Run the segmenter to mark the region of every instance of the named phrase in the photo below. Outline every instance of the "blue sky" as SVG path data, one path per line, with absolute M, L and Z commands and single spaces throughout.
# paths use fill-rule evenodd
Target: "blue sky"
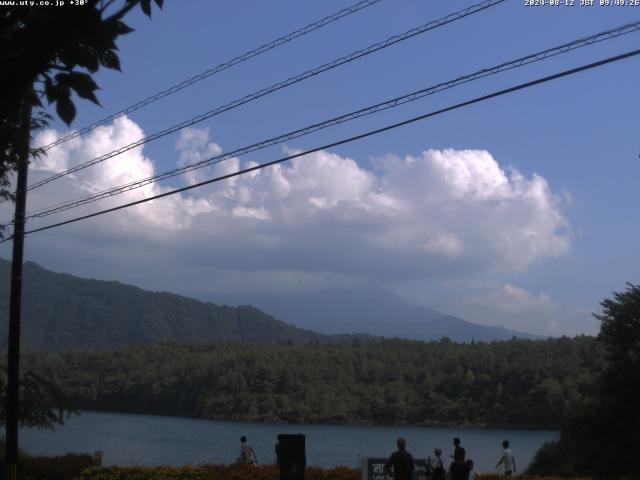
M 124 214 L 114 214 L 28 237 L 25 256 L 55 270 L 203 297 L 212 292 L 308 288 L 365 283 L 381 285 L 406 298 L 479 323 L 497 324 L 541 334 L 593 333 L 598 325 L 589 315 L 603 298 L 639 279 L 638 179 L 640 175 L 638 112 L 640 60 L 634 58 L 446 114 L 349 145 L 340 146 L 256 179 L 220 185 Z M 640 7 L 525 6 L 523 1 L 512 0 L 419 36 L 206 121 L 96 168 L 95 172 L 54 183 L 33 192 L 28 203 L 31 209 L 75 197 L 221 151 L 227 151 L 395 96 L 639 19 Z M 103 109 L 81 101 L 72 129 L 80 127 L 224 61 L 349 5 L 346 1 L 302 2 L 194 1 L 170 1 L 149 20 L 137 11 L 127 21 L 136 31 L 119 42 L 123 72 L 101 71 L 97 77 Z M 35 165 L 30 178 L 39 178 L 156 131 L 408 29 L 473 4 L 469 1 L 384 1 L 134 113 L 119 125 L 64 149 L 52 150 L 49 161 Z M 555 72 L 638 48 L 640 33 L 635 33 L 431 96 L 414 103 L 252 154 L 236 163 L 271 161 L 287 152 L 307 149 Z M 56 122 L 37 142 L 68 130 Z M 192 180 L 180 178 L 156 188 L 179 187 Z M 95 210 L 95 205 L 61 215 L 56 220 Z M 50 218 L 32 222 L 32 227 L 49 224 Z M 200 172 L 203 179 L 217 171 Z M 0 255 L 10 257 L 5 244 Z M 138 191 L 125 199 L 141 198 Z M 101 205 L 115 205 L 125 197 Z

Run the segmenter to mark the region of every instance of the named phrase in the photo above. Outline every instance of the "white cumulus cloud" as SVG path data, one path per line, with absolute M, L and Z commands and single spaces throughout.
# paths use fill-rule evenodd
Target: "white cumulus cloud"
M 200 189 L 196 189 L 47 232 L 40 243 L 34 234 L 32 248 L 52 257 L 75 255 L 68 262 L 88 262 L 107 271 L 118 262 L 157 280 L 166 270 L 183 277 L 183 292 L 191 281 L 200 290 L 211 281 L 206 272 L 242 272 L 263 279 L 274 271 L 274 282 L 285 272 L 298 272 L 307 276 L 332 274 L 389 283 L 425 278 L 470 278 L 481 275 L 520 272 L 545 259 L 564 255 L 571 249 L 571 228 L 564 214 L 565 193 L 554 193 L 544 177 L 504 166 L 518 159 L 496 159 L 487 150 L 426 150 L 414 156 L 384 155 L 373 160 L 348 158 L 329 151 L 322 151 Z M 159 169 L 140 147 L 30 193 L 30 209 L 96 192 L 158 173 Z M 49 155 L 32 164 L 32 177 L 40 178 L 79 164 L 141 138 L 145 132 L 129 118 L 122 117 L 111 124 L 52 149 Z M 179 154 L 178 167 L 222 153 L 222 148 L 210 139 L 208 130 L 192 128 L 183 130 L 175 144 Z M 57 220 L 169 191 L 169 187 L 152 184 L 83 209 L 71 211 Z M 234 158 L 182 179 L 186 184 L 256 165 L 249 159 Z M 508 284 L 497 299 L 506 308 L 509 298 L 543 305 L 543 298 L 528 299 L 518 288 Z M 43 145 L 65 134 L 47 129 L 36 138 L 36 144 Z M 55 219 L 49 216 L 30 225 L 35 228 Z M 224 278 L 216 278 L 215 285 L 224 285 Z

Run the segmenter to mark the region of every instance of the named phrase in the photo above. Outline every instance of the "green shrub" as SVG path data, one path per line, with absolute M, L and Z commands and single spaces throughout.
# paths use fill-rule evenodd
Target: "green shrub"
M 82 472 L 95 464 L 92 456 L 85 454 L 67 454 L 63 456 L 52 457 L 36 456 L 32 456 L 20 453 L 17 466 L 18 479 L 23 480 L 69 480 L 76 479 L 81 476 Z M 0 480 L 6 479 L 6 469 L 3 464 L 0 470 Z

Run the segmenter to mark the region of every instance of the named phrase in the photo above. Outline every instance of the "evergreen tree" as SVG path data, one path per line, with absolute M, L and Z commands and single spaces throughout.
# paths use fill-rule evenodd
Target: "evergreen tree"
M 599 478 L 616 477 L 640 473 L 640 464 L 638 457 L 640 450 L 640 410 L 638 406 L 638 393 L 640 389 L 640 286 L 628 284 L 624 292 L 614 293 L 613 298 L 602 301 L 603 313 L 595 316 L 601 323 L 599 338 L 605 349 L 606 366 L 596 382 L 596 396 L 590 401 L 585 402 L 568 417 L 562 429 L 560 441 L 547 444 L 539 451 L 529 469 L 530 474 L 571 476 L 576 475 L 594 476 Z

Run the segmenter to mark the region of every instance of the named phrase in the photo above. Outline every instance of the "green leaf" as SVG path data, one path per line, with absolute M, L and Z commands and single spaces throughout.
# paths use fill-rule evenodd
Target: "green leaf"
M 141 0 L 141 6 L 142 10 L 147 16 L 151 17 L 151 0 Z
M 155 2 L 160 9 L 162 9 L 164 1 L 165 0 L 155 0 Z
M 50 78 L 47 78 L 44 83 L 45 90 L 45 94 L 48 102 L 50 104 L 56 101 L 57 99 L 57 92 L 53 83 Z
M 98 100 L 94 93 L 98 86 L 89 74 L 74 71 L 67 74 L 60 74 L 56 75 L 56 78 L 59 82 L 69 86 L 81 97 L 89 100 L 96 104 L 100 105 Z
M 37 92 L 36 92 L 32 87 L 27 94 L 27 98 L 24 98 L 33 106 L 43 107 L 39 97 Z
M 73 69 L 78 63 L 75 56 L 72 51 L 73 47 L 68 47 L 60 50 L 58 54 L 59 59 L 65 66 L 65 67 Z
M 89 100 L 93 103 L 97 105 L 102 106 L 101 105 L 97 97 L 93 91 L 82 91 L 74 89 L 78 95 L 82 98 Z
M 95 56 L 90 56 L 92 57 L 89 57 L 84 65 L 80 64 L 85 67 L 89 72 L 94 73 L 97 71 L 99 67 L 98 60 Z
M 73 45 L 65 49 L 65 55 L 60 57 L 63 62 L 72 68 L 77 64 L 85 68 L 92 73 L 96 72 L 99 67 L 96 50 L 89 46 L 85 45 Z
M 116 21 L 114 24 L 114 31 L 119 35 L 125 35 L 135 31 L 134 29 L 128 26 L 128 25 L 121 21 Z
M 119 35 L 112 25 L 105 25 L 100 26 L 91 39 L 91 46 L 99 51 L 103 51 L 108 49 L 117 50 L 117 45 L 115 44 L 115 40 Z
M 75 117 L 76 113 L 76 109 L 73 103 L 69 97 L 58 98 L 56 105 L 56 111 L 59 117 L 69 126 Z
M 65 73 L 61 73 L 56 75 L 56 81 L 59 83 L 54 83 L 49 77 L 45 81 L 45 94 L 49 103 L 50 104 L 55 102 L 62 98 L 68 98 L 70 94 L 69 86 L 65 83 L 60 83 L 59 77 L 69 75 Z
M 99 58 L 100 62 L 104 67 L 121 71 L 121 68 L 119 58 L 116 53 L 111 50 L 106 51 L 102 52 Z
M 34 130 L 44 128 L 49 126 L 49 122 L 54 118 L 45 111 L 35 111 L 32 116 L 31 121 L 31 129 Z M 36 156 L 40 154 L 41 149 L 32 149 L 32 155 Z

